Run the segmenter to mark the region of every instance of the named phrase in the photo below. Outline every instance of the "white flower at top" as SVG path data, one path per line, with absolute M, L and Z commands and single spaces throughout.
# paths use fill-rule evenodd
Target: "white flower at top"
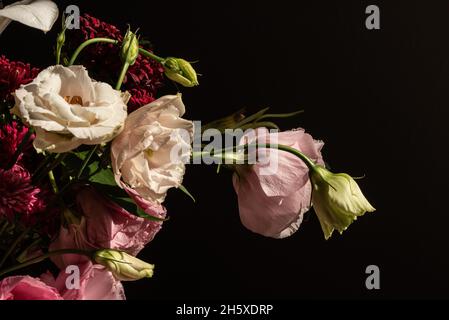
M 26 0 L 22 1 L 19 1 L 0 9 L 0 34 L 4 31 L 11 21 L 16 21 L 26 25 L 46 32 L 50 30 L 58 17 L 58 7 L 53 1 L 43 0 Z
M 130 96 L 114 89 L 108 84 L 94 81 L 89 76 L 85 68 L 81 66 L 75 66 L 65 67 L 57 64 L 44 70 L 30 83 L 21 87 L 15 92 L 16 104 L 12 112 L 21 117 L 24 122 L 36 129 L 36 138 L 33 146 L 39 151 L 45 151 L 59 153 L 70 151 L 83 144 L 92 145 L 108 142 L 121 132 L 127 115 L 127 109 L 126 104 Z

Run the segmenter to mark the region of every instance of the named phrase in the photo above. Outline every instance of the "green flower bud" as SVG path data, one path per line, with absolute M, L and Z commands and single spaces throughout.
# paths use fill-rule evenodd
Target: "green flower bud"
M 147 277 L 149 278 L 153 276 L 154 265 L 145 262 L 125 252 L 111 249 L 104 249 L 95 252 L 94 257 L 95 262 L 104 266 L 116 276 L 116 278 L 122 281 L 132 281 L 141 279 Z
M 122 62 L 126 62 L 130 65 L 134 64 L 139 54 L 139 42 L 137 37 L 135 33 L 133 33 L 129 28 L 123 39 L 121 48 L 120 55 Z
M 341 233 L 347 229 L 350 224 L 360 216 L 364 215 L 367 212 L 373 212 L 375 210 L 364 196 L 355 180 L 350 176 L 344 173 L 334 174 L 321 166 L 317 165 L 311 171 L 310 175 L 313 187 L 312 198 L 313 206 L 319 220 L 326 240 L 330 237 L 335 229 Z
M 169 57 L 162 62 L 165 68 L 165 74 L 169 79 L 182 85 L 185 87 L 191 87 L 199 85 L 196 72 L 190 63 L 184 59 L 178 58 Z

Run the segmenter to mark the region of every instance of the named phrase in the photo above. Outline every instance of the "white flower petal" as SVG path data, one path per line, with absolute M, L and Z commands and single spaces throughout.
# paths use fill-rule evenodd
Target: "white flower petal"
M 0 10 L 0 35 L 11 21 L 16 21 L 31 27 L 41 30 L 45 32 L 49 31 L 58 17 L 58 7 L 53 1 L 43 0 L 38 0 L 34 1 L 30 0 L 25 0 L 14 3 Z
M 127 108 L 125 102 L 128 98 L 119 91 L 113 89 L 110 85 L 93 81 L 83 66 L 64 67 L 60 65 L 50 67 L 44 70 L 30 83 L 21 87 L 15 92 L 16 102 L 13 112 L 21 117 L 23 121 L 39 130 L 35 145 L 36 149 L 52 152 L 65 152 L 77 147 L 82 144 L 93 145 L 108 142 L 121 132 L 127 115 Z

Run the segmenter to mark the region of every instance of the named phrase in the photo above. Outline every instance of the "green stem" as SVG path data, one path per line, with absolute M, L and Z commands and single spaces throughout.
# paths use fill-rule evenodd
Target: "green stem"
M 62 46 L 57 46 L 56 51 L 56 65 L 59 65 L 60 64 L 60 60 L 62 48 Z
M 273 114 L 265 114 L 258 118 L 256 121 L 259 122 L 264 119 L 271 118 L 286 118 L 291 117 L 304 113 L 304 110 L 300 110 L 298 111 L 289 113 Z
M 244 125 L 239 128 L 240 129 L 243 131 L 250 129 L 262 128 L 262 127 L 274 129 L 279 130 L 279 128 L 275 123 L 267 121 L 262 121 L 264 122 L 255 122 Z
M 275 149 L 290 153 L 296 156 L 302 160 L 307 166 L 312 171 L 315 167 L 315 163 L 303 153 L 296 149 L 285 145 L 279 144 L 249 144 L 247 145 L 237 146 L 226 148 L 219 150 L 214 150 L 214 154 L 212 155 L 207 151 L 192 152 L 192 159 L 199 157 L 205 156 L 211 156 L 215 157 L 216 153 L 222 159 L 226 152 L 234 150 L 238 148 L 243 148 L 247 149 L 251 147 L 260 148 Z
M 91 158 L 96 151 L 98 146 L 99 145 L 95 145 L 90 151 L 87 155 L 76 177 L 77 180 L 79 180 L 88 164 Z
M 78 56 L 84 48 L 92 44 L 99 43 L 103 43 L 118 44 L 118 41 L 116 40 L 111 39 L 107 38 L 92 38 L 82 43 L 75 51 L 71 57 L 70 61 L 69 62 L 69 66 L 73 65 Z
M 314 169 L 316 165 L 311 159 L 297 149 L 285 145 L 279 144 L 259 144 L 258 147 L 263 148 L 271 148 L 276 149 L 293 154 L 294 155 L 301 159 L 307 166 L 310 170 Z
M 0 262 L 0 268 L 2 267 L 8 258 L 11 254 L 16 248 L 32 228 L 33 227 L 29 227 L 25 229 L 16 239 L 5 254 Z
M 59 190 L 55 179 L 54 174 L 52 170 L 51 169 L 48 173 L 48 175 L 50 182 L 51 185 L 54 193 L 57 194 Z
M 35 258 L 33 258 L 22 263 L 0 271 L 0 277 L 6 274 L 23 268 L 45 260 L 46 259 L 55 255 L 72 254 L 84 255 L 92 259 L 92 253 L 88 251 L 77 249 L 62 249 L 60 250 L 52 251 Z
M 115 88 L 116 90 L 120 90 L 121 87 L 124 79 L 129 67 L 130 66 L 128 62 L 124 62 Z
M 139 48 L 139 53 L 146 57 L 147 57 L 156 61 L 162 64 L 164 63 L 165 59 L 158 56 L 149 51 L 142 48 Z

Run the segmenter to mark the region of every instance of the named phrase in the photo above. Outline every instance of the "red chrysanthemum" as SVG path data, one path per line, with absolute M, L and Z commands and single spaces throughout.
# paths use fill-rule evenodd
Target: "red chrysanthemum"
M 39 72 L 39 69 L 33 67 L 29 64 L 21 62 L 15 61 L 11 61 L 4 56 L 0 56 L 0 101 L 13 102 L 12 95 L 11 95 L 20 85 L 29 83 L 36 77 Z
M 11 162 L 14 156 L 17 149 L 23 140 L 29 129 L 26 127 L 21 125 L 15 121 L 11 123 L 0 126 L 0 168 L 6 169 L 8 165 L 12 165 Z M 23 159 L 24 154 L 28 156 L 31 150 L 31 143 L 34 138 L 34 134 L 30 136 L 28 143 L 27 142 L 24 146 L 21 153 L 16 160 L 17 160 L 17 163 L 21 163 Z
M 164 75 L 163 67 L 158 62 L 139 55 L 134 65 L 130 67 L 126 76 L 123 82 L 123 89 L 129 91 L 132 95 L 137 93 L 138 97 L 132 97 L 130 103 L 130 112 L 143 105 L 156 99 L 157 90 L 163 85 Z M 119 56 L 119 47 L 111 44 L 99 43 L 88 47 L 84 49 L 77 62 L 84 65 L 95 79 L 113 84 L 116 80 L 122 66 L 122 63 Z M 123 40 L 122 32 L 116 27 L 87 14 L 80 17 L 80 29 L 73 32 L 73 38 L 71 41 L 73 45 L 72 51 L 80 44 L 86 40 L 97 37 L 105 37 L 121 41 Z
M 144 89 L 132 89 L 128 91 L 131 95 L 131 97 L 128 103 L 128 112 L 130 113 L 134 111 L 140 107 L 152 102 L 156 99 Z
M 16 214 L 21 215 L 29 215 L 33 212 L 38 201 L 37 195 L 41 192 L 40 188 L 32 185 L 31 176 L 29 172 L 20 165 L 15 165 L 9 170 L 0 169 L 0 216 L 5 217 L 12 220 Z
M 20 221 L 26 226 L 34 226 L 38 224 L 40 226 L 37 231 L 41 234 L 45 234 L 51 237 L 56 234 L 59 230 L 60 224 L 60 216 L 61 210 L 58 206 L 52 205 L 50 208 L 50 204 L 54 204 L 55 196 L 50 189 L 50 187 L 45 185 L 40 187 L 40 192 L 35 195 L 36 200 L 31 211 L 27 214 L 20 216 Z

